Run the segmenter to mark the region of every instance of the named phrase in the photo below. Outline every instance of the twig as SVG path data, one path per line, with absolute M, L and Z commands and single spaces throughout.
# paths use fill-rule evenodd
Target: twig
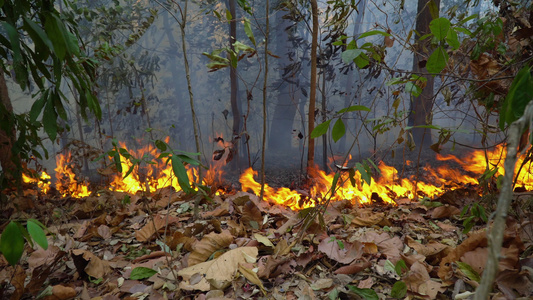
M 486 300 L 492 288 L 493 283 L 498 271 L 498 266 L 508 211 L 510 206 L 513 194 L 512 188 L 515 165 L 517 160 L 517 150 L 521 135 L 524 129 L 528 128 L 532 122 L 533 118 L 533 101 L 530 101 L 524 111 L 524 115 L 510 125 L 509 134 L 509 142 L 507 148 L 507 155 L 505 159 L 504 166 L 505 173 L 502 188 L 498 200 L 497 208 L 495 214 L 492 229 L 488 228 L 488 240 L 489 254 L 480 284 L 476 290 L 474 300 Z

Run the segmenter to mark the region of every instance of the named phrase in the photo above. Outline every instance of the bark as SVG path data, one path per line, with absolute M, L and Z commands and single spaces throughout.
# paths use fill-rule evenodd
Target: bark
M 0 67 L 0 99 L 1 103 L 0 112 L 0 117 L 3 123 L 0 127 L 0 164 L 4 175 L 13 178 L 13 177 L 18 178 L 18 170 L 17 165 L 20 165 L 20 160 L 17 156 L 13 155 L 12 148 L 15 142 L 16 136 L 16 131 L 13 125 L 13 109 L 9 95 L 5 79 L 4 71 Z
M 235 141 L 235 138 L 239 137 L 241 130 L 241 117 L 240 106 L 238 100 L 238 93 L 237 70 L 232 66 L 230 66 L 230 85 L 231 93 L 230 98 L 233 117 L 233 125 L 232 129 L 233 133 L 232 140 Z M 236 18 L 236 4 L 235 0 L 229 0 L 229 10 L 232 17 L 233 18 L 230 23 L 230 34 L 229 41 L 231 49 L 234 50 L 233 44 L 235 43 L 236 39 L 236 27 L 237 23 Z M 237 162 L 233 165 L 239 165 L 239 155 L 238 146 L 236 142 L 232 151 L 233 151 L 234 159 Z
M 420 96 L 412 98 L 410 111 L 408 121 L 408 126 L 417 126 L 428 125 L 432 123 L 432 110 L 434 98 L 434 76 L 428 75 L 425 67 L 425 63 L 430 53 L 430 39 L 428 38 L 422 41 L 418 39 L 424 35 L 430 33 L 429 24 L 432 20 L 432 16 L 430 12 L 430 2 L 433 2 L 438 8 L 440 4 L 440 0 L 418 0 L 418 4 L 416 24 L 416 31 L 417 31 L 414 56 L 413 61 L 413 72 L 418 75 L 425 74 L 420 76 L 427 78 L 426 86 L 424 87 Z M 414 127 L 412 133 L 414 142 L 419 149 L 428 149 L 432 143 L 431 130 L 427 128 L 418 128 Z
M 494 215 L 494 221 L 487 237 L 489 250 L 487 260 L 480 284 L 476 290 L 474 300 L 482 300 L 489 299 L 489 295 L 495 278 L 498 272 L 498 267 L 503 240 L 507 217 L 513 195 L 513 180 L 515 167 L 517 159 L 517 150 L 521 136 L 524 130 L 532 125 L 533 117 L 533 100 L 526 107 L 523 116 L 511 124 L 509 131 L 507 150 L 507 154 L 504 163 L 504 167 L 505 173 L 501 191 L 498 200 L 497 208 Z
M 200 144 L 199 129 L 197 117 L 195 109 L 193 92 L 192 91 L 192 85 L 191 81 L 190 70 L 187 56 L 187 52 L 185 34 L 186 34 L 185 29 L 187 18 L 187 7 L 188 1 L 186 0 L 182 12 L 182 17 L 180 25 L 183 56 L 186 75 L 188 92 L 193 125 L 193 129 L 195 141 L 196 151 L 199 153 L 201 152 Z M 202 184 L 202 169 L 200 166 L 198 169 L 198 184 Z M 198 154 L 197 159 L 201 162 L 201 155 L 202 154 Z
M 308 123 L 308 134 L 310 135 L 314 128 L 315 114 L 316 93 L 317 77 L 317 58 L 318 36 L 318 8 L 316 0 L 311 0 L 312 18 L 312 34 L 311 57 L 311 66 L 310 85 L 309 100 Z M 315 142 L 313 138 L 309 138 L 308 144 L 308 148 L 307 167 L 308 171 L 314 167 Z
M 262 142 L 261 155 L 261 185 L 260 198 L 262 202 L 264 196 L 265 178 L 265 156 L 267 124 L 266 119 L 267 121 L 267 99 L 268 77 L 268 55 L 269 33 L 269 0 L 266 0 L 265 17 L 266 15 L 265 34 L 265 43 L 264 66 L 265 66 L 262 96 L 263 96 L 262 110 L 263 114 Z

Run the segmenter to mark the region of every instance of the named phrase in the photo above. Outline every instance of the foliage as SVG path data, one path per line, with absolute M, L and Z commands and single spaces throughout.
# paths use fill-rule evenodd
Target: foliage
M 2 233 L 0 240 L 0 251 L 8 262 L 12 266 L 18 263 L 24 251 L 25 241 L 26 240 L 32 248 L 34 242 L 44 249 L 48 249 L 48 242 L 44 230 L 42 230 L 47 228 L 42 223 L 35 219 L 28 219 L 26 223 L 26 229 L 18 221 L 12 221 L 7 225 Z
M 468 233 L 477 222 L 481 221 L 484 223 L 488 223 L 488 218 L 484 207 L 478 203 L 473 203 L 472 205 L 464 206 L 461 212 L 460 217 L 462 218 L 466 217 L 463 222 L 464 230 L 463 228 L 463 233 Z M 469 215 L 466 214 L 469 213 Z

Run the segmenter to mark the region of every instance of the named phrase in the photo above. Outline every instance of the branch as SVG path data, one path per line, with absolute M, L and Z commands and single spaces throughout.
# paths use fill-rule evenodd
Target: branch
M 514 171 L 517 158 L 517 150 L 522 132 L 532 124 L 533 118 L 533 100 L 526 106 L 523 116 L 510 125 L 509 134 L 509 142 L 507 148 L 507 154 L 504 164 L 504 169 L 505 173 L 501 191 L 499 196 L 492 229 L 488 228 L 488 240 L 489 254 L 480 284 L 476 290 L 474 300 L 486 300 L 492 288 L 493 283 L 498 271 L 499 262 L 507 216 L 508 211 L 512 200 L 512 191 Z

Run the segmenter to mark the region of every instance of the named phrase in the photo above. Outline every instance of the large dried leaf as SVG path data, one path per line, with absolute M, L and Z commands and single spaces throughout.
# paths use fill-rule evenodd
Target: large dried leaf
M 441 291 L 442 284 L 436 281 L 432 281 L 430 277 L 426 268 L 423 264 L 419 262 L 415 262 L 411 267 L 407 275 L 403 279 L 407 286 L 410 291 L 423 295 L 427 295 L 431 299 L 435 299 L 438 292 Z
M 448 248 L 448 246 L 435 241 L 432 241 L 427 244 L 423 244 L 419 243 L 410 237 L 408 235 L 406 238 L 406 242 L 408 246 L 414 249 L 417 253 L 427 257 L 428 256 L 436 255 L 437 254 Z
M 102 278 L 111 271 L 110 265 L 107 261 L 103 261 L 92 253 L 86 250 L 78 249 L 73 249 L 72 252 L 72 256 L 78 272 L 82 276 L 85 274 L 90 276 L 94 278 Z
M 252 201 L 248 201 L 244 204 L 243 208 L 241 222 L 246 226 L 250 226 L 256 229 L 260 229 L 262 225 L 263 218 L 261 212 L 257 206 Z
M 363 252 L 364 245 L 361 243 L 356 241 L 353 243 L 343 242 L 339 242 L 334 238 L 328 237 L 323 239 L 318 246 L 318 250 L 322 252 L 331 259 L 344 264 L 349 264 L 362 256 Z
M 194 265 L 178 271 L 178 275 L 184 279 L 180 282 L 180 288 L 188 290 L 198 290 L 207 291 L 211 289 L 212 282 L 223 283 L 227 282 L 231 283 L 240 263 L 253 262 L 257 259 L 258 249 L 255 247 L 241 247 L 229 251 L 223 254 L 216 259 Z M 193 284 L 190 281 L 194 274 L 200 274 L 201 276 L 199 281 Z
M 178 221 L 178 218 L 171 216 L 157 215 L 153 217 L 153 221 L 150 217 L 147 223 L 143 228 L 136 232 L 136 239 L 140 242 L 144 242 L 150 240 L 154 235 L 158 231 L 166 226 Z
M 377 224 L 381 223 L 385 218 L 385 214 L 381 212 L 375 213 L 377 212 L 373 212 L 370 210 L 360 210 L 357 215 L 352 219 L 351 223 L 356 226 L 363 227 L 370 227 Z
M 233 241 L 233 237 L 228 230 L 224 230 L 222 233 L 218 234 L 213 232 L 203 237 L 201 241 L 196 243 L 192 246 L 193 250 L 188 259 L 188 265 L 192 266 L 205 261 L 215 252 L 221 249 L 224 249 L 230 245 Z

